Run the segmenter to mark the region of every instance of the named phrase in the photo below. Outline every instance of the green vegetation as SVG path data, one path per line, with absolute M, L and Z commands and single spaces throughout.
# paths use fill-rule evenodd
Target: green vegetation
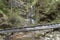
M 7 27 L 9 25 L 11 27 L 15 26 L 14 27 L 24 26 L 26 23 L 25 19 L 28 17 L 26 16 L 30 14 L 28 13 L 32 12 L 30 10 L 32 5 L 33 6 L 32 10 L 33 14 L 31 15 L 33 15 L 32 19 L 33 19 L 35 23 L 33 23 L 37 25 L 38 24 L 43 24 L 47 23 L 45 24 L 50 23 L 59 23 L 60 21 L 60 0 L 13 0 L 15 1 L 11 0 L 0 0 L 0 15 L 2 12 L 2 14 L 3 16 L 2 16 L 4 20 L 6 21 L 3 21 L 0 23 L 2 25 L 5 23 L 8 24 Z M 4 17 L 3 17 L 4 15 L 6 16 Z M 2 20 L 1 17 L 0 18 Z M 14 2 L 11 2 L 12 1 Z M 15 3 L 15 4 L 14 5 L 14 3 Z M 4 26 L 2 26 L 2 27 L 3 27 Z

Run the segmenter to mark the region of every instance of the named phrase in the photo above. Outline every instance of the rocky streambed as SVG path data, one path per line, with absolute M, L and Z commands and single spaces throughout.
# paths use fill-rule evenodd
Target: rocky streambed
M 41 31 L 32 31 L 32 32 L 30 31 L 30 32 L 20 32 L 20 33 L 15 33 L 13 35 L 5 36 L 5 38 L 3 39 L 2 40 L 60 40 L 60 31 L 59 30 L 56 31 L 56 30 L 55 31 L 52 31 L 52 30 L 41 30 Z M 0 40 L 1 40 L 1 39 Z

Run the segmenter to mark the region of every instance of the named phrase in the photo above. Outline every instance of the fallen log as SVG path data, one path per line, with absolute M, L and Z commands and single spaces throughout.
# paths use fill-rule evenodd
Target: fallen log
M 0 30 L 0 33 L 8 33 L 17 32 L 21 32 L 32 31 L 39 30 L 50 29 L 55 28 L 53 29 L 58 28 L 60 28 L 60 23 L 56 24 L 52 24 L 44 25 L 39 25 L 34 27 L 30 27 L 18 28 L 10 29 Z

